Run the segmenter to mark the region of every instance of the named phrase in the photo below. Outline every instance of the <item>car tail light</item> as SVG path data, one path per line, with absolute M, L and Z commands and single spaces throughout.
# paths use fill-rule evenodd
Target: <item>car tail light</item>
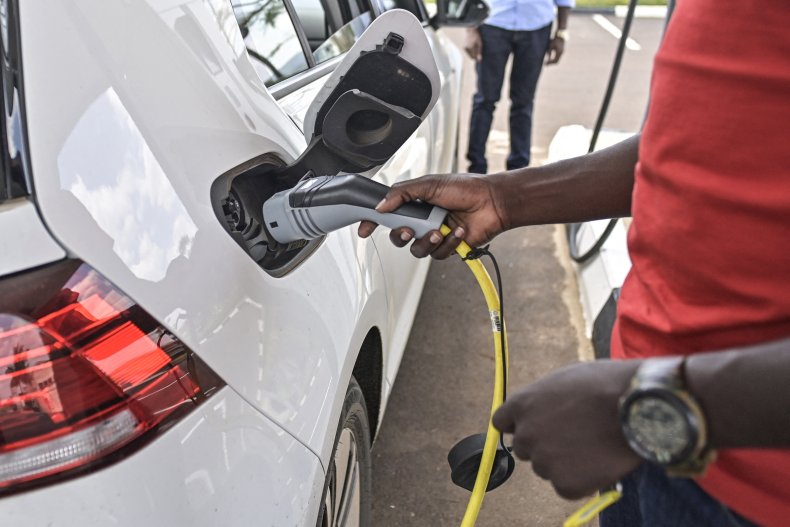
M 0 280 L 0 492 L 6 493 L 80 473 L 127 455 L 198 405 L 222 385 L 222 381 L 183 344 L 119 290 L 86 264 L 72 259 Z

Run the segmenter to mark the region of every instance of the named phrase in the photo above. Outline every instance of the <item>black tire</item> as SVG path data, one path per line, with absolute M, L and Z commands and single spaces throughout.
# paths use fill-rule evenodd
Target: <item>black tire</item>
M 371 436 L 364 394 L 353 376 L 347 389 L 335 439 L 332 457 L 328 465 L 327 474 L 317 522 L 317 527 L 366 526 L 372 525 L 372 477 Z M 359 496 L 358 509 L 355 505 L 354 495 L 357 491 Z M 354 453 L 353 460 L 351 454 L 346 455 L 348 447 Z M 358 487 L 354 485 L 356 480 L 355 473 L 359 480 Z M 351 490 L 350 494 L 339 489 Z M 352 465 L 355 460 L 356 470 Z M 358 521 L 354 520 L 356 512 Z M 353 447 L 348 446 L 353 442 Z

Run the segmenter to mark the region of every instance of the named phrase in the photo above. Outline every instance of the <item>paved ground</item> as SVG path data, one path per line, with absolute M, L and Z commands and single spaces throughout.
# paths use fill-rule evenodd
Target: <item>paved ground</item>
M 466 435 L 484 431 L 493 381 L 492 345 L 487 313 L 478 289 L 465 264 L 456 259 L 433 264 L 384 423 L 374 449 L 374 514 L 376 526 L 458 526 L 469 494 L 451 484 L 445 456 L 452 445 Z M 589 356 L 589 347 L 582 332 L 575 284 L 558 226 L 540 226 L 504 234 L 491 245 L 503 269 L 506 309 L 511 351 L 511 388 L 523 385 L 564 364 Z M 537 96 L 533 143 L 533 162 L 544 160 L 549 142 L 560 126 L 577 123 L 592 127 L 603 94 L 617 40 L 590 15 L 573 15 L 569 24 L 572 36 L 560 65 L 544 69 Z M 549 484 L 535 477 L 527 464 L 520 463 L 511 481 L 487 495 L 478 526 L 524 525 L 557 527 L 576 505 L 557 498 Z M 628 51 L 606 127 L 632 131 L 639 128 L 646 104 L 651 62 L 661 31 L 661 20 L 636 19 L 631 34 L 642 50 Z M 503 169 L 507 146 L 507 103 L 500 104 L 489 145 L 491 171 Z M 464 86 L 461 138 L 464 144 L 475 75 L 469 61 Z M 463 43 L 463 30 L 448 30 L 456 42 Z M 606 17 L 613 25 L 622 26 L 622 20 Z

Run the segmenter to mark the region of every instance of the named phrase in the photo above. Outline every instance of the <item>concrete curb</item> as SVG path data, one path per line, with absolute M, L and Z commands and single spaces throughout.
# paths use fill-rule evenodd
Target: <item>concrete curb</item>
M 665 18 L 667 14 L 667 6 L 657 5 L 638 5 L 635 10 L 635 18 Z M 615 15 L 619 18 L 625 18 L 629 7 L 622 5 L 614 7 Z

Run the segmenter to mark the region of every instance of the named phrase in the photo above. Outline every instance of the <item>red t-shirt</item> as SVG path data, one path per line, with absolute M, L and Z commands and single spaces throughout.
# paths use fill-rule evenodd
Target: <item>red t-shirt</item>
M 681 0 L 655 60 L 649 114 L 642 136 L 633 197 L 633 220 L 628 237 L 633 267 L 623 286 L 612 344 L 612 357 L 629 358 L 696 353 L 759 343 L 790 336 L 790 3 L 786 0 Z M 717 461 L 698 483 L 710 494 L 750 520 L 770 526 L 790 525 L 790 450 L 734 450 L 721 451 Z M 789 409 L 790 401 L 776 401 Z

